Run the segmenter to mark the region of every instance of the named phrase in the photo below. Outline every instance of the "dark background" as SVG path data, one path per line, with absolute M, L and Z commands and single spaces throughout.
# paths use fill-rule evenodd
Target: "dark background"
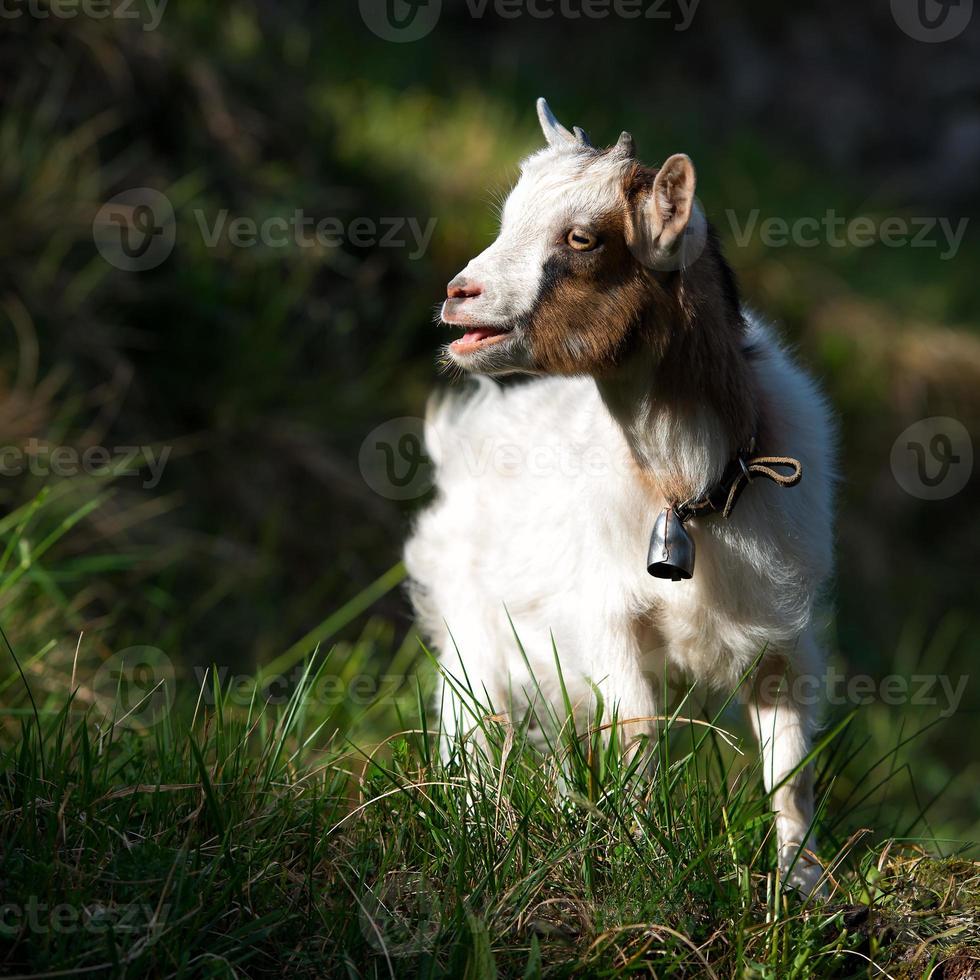
M 54 639 L 56 652 L 34 670 L 39 691 L 64 689 L 80 629 L 92 664 L 134 643 L 152 645 L 186 666 L 216 662 L 246 669 L 272 660 L 396 563 L 411 514 L 425 499 L 395 502 L 368 487 L 358 461 L 364 437 L 386 419 L 418 416 L 439 376 L 433 310 L 449 279 L 494 237 L 495 207 L 523 156 L 541 143 L 532 103 L 545 94 L 564 123 L 584 125 L 596 143 L 611 143 L 628 127 L 647 163 L 687 151 L 699 170 L 699 198 L 718 227 L 748 303 L 776 322 L 827 391 L 840 416 L 843 454 L 838 584 L 829 599 L 828 642 L 842 668 L 872 673 L 973 673 L 978 651 L 977 476 L 949 500 L 925 501 L 902 490 L 889 463 L 893 444 L 908 425 L 935 415 L 980 432 L 980 234 L 980 14 L 955 39 L 929 44 L 902 31 L 889 4 L 700 2 L 686 30 L 677 4 L 662 5 L 667 19 L 573 18 L 571 0 L 550 19 L 473 14 L 478 5 L 448 0 L 432 33 L 412 43 L 391 43 L 371 32 L 356 3 L 170 1 L 154 30 L 145 6 L 139 18 L 41 15 L 46 5 L 0 20 L 0 437 L 2 445 L 167 446 L 173 449 L 160 486 L 147 490 L 137 478 L 59 480 L 30 474 L 0 479 L 1 512 L 12 513 L 47 484 L 53 497 L 21 540 L 29 545 L 99 493 L 106 497 L 0 598 L 6 630 L 28 654 Z M 204 242 L 196 212 L 210 224 L 221 210 L 258 221 L 300 210 L 314 218 L 437 219 L 431 246 L 417 259 L 406 248 L 237 246 Z M 773 247 L 736 243 L 728 208 L 738 220 L 843 216 L 969 219 L 956 256 L 942 259 L 942 247 Z M 922 737 L 918 777 L 923 801 L 957 780 L 938 805 L 943 827 L 963 836 L 976 826 L 977 683 L 971 680 L 959 712 Z M 156 268 L 131 273 L 114 267 L 95 248 L 92 223 L 107 200 L 134 187 L 165 193 L 176 213 L 176 247 Z M 375 603 L 369 624 L 380 668 L 412 625 L 406 598 L 395 588 Z M 870 723 L 898 732 L 933 718 L 898 706 Z M 338 635 L 363 638 L 364 616 Z

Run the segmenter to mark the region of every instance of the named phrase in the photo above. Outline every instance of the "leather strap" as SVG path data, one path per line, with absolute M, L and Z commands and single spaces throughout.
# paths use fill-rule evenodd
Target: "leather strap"
M 802 465 L 799 460 L 786 456 L 753 456 L 748 453 L 740 453 L 727 466 L 719 483 L 701 497 L 673 505 L 676 516 L 682 523 L 694 517 L 712 513 L 721 513 L 726 520 L 733 510 L 743 490 L 756 476 L 768 479 L 781 487 L 793 487 L 802 480 Z M 789 469 L 789 473 L 780 472 L 781 468 Z

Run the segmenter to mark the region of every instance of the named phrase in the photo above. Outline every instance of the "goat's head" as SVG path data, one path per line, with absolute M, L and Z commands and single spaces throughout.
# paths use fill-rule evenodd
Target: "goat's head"
M 687 155 L 673 155 L 657 170 L 636 161 L 632 137 L 626 132 L 612 149 L 597 151 L 579 127 L 570 132 L 558 122 L 542 98 L 537 111 L 549 146 L 523 161 L 520 179 L 504 205 L 499 238 L 450 282 L 441 320 L 466 332 L 446 348 L 450 361 L 467 370 L 487 374 L 515 373 L 600 374 L 633 345 L 652 305 L 668 308 L 671 299 L 669 281 L 676 271 L 689 267 L 701 254 L 708 231 L 695 197 L 695 171 Z

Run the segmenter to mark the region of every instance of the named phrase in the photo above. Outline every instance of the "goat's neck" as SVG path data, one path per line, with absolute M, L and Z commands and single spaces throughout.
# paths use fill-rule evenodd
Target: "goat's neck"
M 719 480 L 727 464 L 740 449 L 746 449 L 758 426 L 757 399 L 751 371 L 742 348 L 743 325 L 739 324 L 686 324 L 656 333 L 667 342 L 646 339 L 609 374 L 596 380 L 602 399 L 623 432 L 638 468 L 668 501 L 683 501 L 707 491 Z

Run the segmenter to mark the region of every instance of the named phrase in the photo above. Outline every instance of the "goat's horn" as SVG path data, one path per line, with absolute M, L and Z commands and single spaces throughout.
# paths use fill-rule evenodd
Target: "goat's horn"
M 613 152 L 622 157 L 628 159 L 632 159 L 636 154 L 635 142 L 631 133 L 624 131 L 621 135 L 618 142 L 614 148 Z
M 574 134 L 580 143 L 587 147 L 592 148 L 593 146 L 586 131 L 580 127 L 576 126 L 573 129 Z
M 576 137 L 562 125 L 558 121 L 544 98 L 539 98 L 537 102 L 537 110 L 540 124 L 549 145 L 556 146 L 575 141 Z

